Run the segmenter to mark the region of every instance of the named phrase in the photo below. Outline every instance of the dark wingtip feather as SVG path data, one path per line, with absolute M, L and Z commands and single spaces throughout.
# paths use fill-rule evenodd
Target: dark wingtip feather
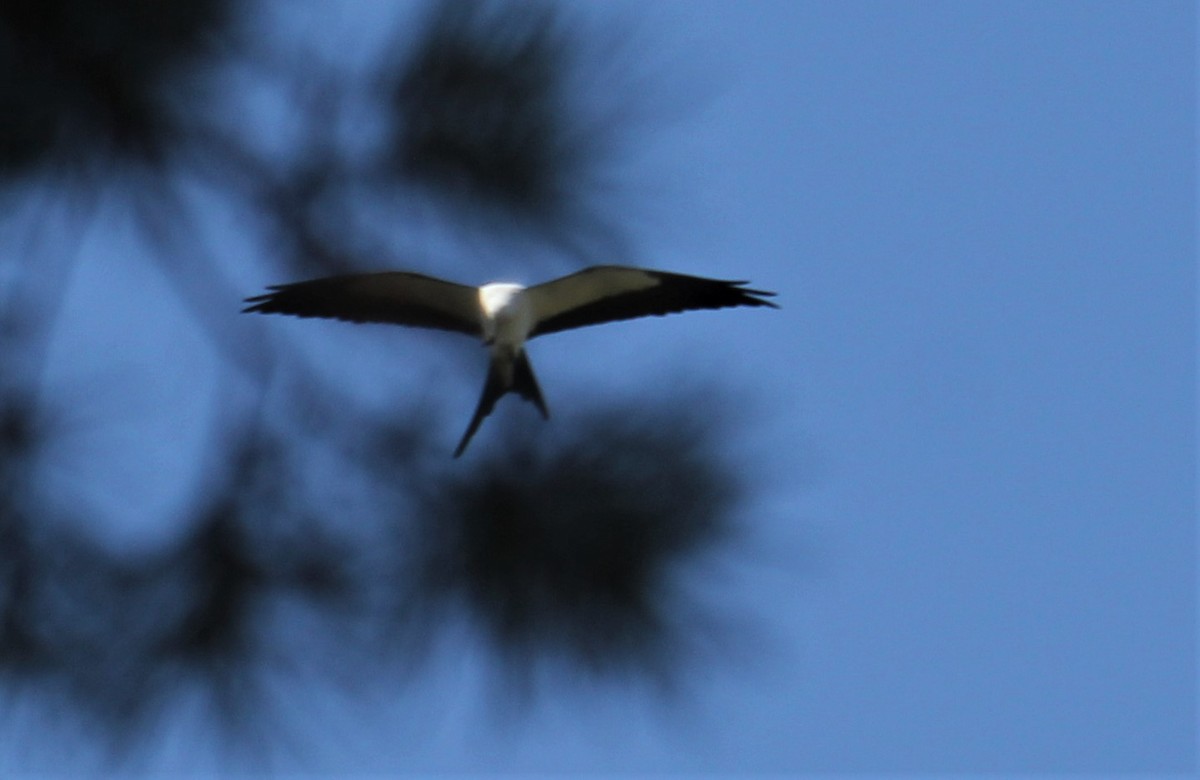
M 270 292 L 250 297 L 243 299 L 243 303 L 252 304 L 242 309 L 242 313 L 250 313 L 254 312 L 269 313 L 279 310 L 271 307 L 271 303 L 276 301 L 278 293 L 290 285 L 271 285 L 267 287 Z
M 267 302 L 271 297 L 270 295 L 261 295 L 244 299 L 243 303 L 250 304 L 242 309 L 240 313 L 246 313 L 261 312 L 265 314 Z
M 754 289 L 743 287 L 750 282 L 746 280 L 744 281 L 730 281 L 725 283 L 732 289 L 743 296 L 739 302 L 744 305 L 755 306 L 766 306 L 772 308 L 779 309 L 780 305 L 774 302 L 762 298 L 774 297 L 778 294 L 775 292 Z
M 684 280 L 710 285 L 709 295 L 716 293 L 718 298 L 723 299 L 711 306 L 699 308 L 723 308 L 740 306 L 780 308 L 778 304 L 762 298 L 777 296 L 776 292 L 748 288 L 744 285 L 751 284 L 750 280 L 715 280 L 698 277 L 689 277 L 669 272 L 654 271 L 649 273 L 665 281 L 669 279 L 677 281 Z M 724 297 L 730 294 L 736 297 Z
M 760 296 L 773 296 L 776 294 L 771 292 L 751 291 L 747 291 L 748 295 L 748 300 L 753 301 L 752 306 L 763 306 L 778 309 L 782 308 L 779 304 L 773 301 L 764 299 Z

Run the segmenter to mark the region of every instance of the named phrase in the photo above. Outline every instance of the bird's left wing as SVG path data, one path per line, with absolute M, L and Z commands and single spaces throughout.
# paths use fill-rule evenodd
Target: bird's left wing
M 383 272 L 379 273 L 343 275 L 269 287 L 270 293 L 246 299 L 245 312 L 278 313 L 306 317 L 332 318 L 354 322 L 386 323 L 451 330 L 478 337 L 482 331 L 478 292 L 476 288 L 409 272 Z
M 646 316 L 658 316 L 690 310 L 746 306 L 779 308 L 776 304 L 763 298 L 776 293 L 745 288 L 747 282 L 720 280 L 621 266 L 595 266 L 571 275 L 528 288 L 527 293 L 533 307 L 536 321 L 529 338 L 572 328 Z

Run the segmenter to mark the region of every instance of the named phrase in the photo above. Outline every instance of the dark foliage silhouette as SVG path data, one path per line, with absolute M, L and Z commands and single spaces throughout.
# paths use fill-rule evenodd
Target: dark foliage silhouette
M 602 114 L 589 114 L 578 94 L 578 72 L 589 68 L 584 42 L 562 17 L 560 6 L 545 2 L 498 2 L 494 0 L 468 0 L 431 4 L 418 39 L 382 81 L 390 116 L 391 136 L 383 167 L 404 181 L 419 184 L 437 198 L 450 200 L 462 216 L 481 217 L 493 237 L 504 237 L 513 227 L 550 241 L 576 255 L 596 261 L 628 252 L 618 227 L 604 213 L 601 169 L 617 145 L 619 125 Z
M 198 0 L 186 3 L 160 3 L 143 0 L 54 0 L 11 0 L 0 7 L 0 65 L 9 76 L 0 82 L 0 111 L 7 118 L 0 133 L 0 174 L 12 176 L 43 166 L 80 167 L 111 159 L 159 165 L 186 131 L 193 95 L 188 94 L 188 79 L 212 54 L 220 33 L 229 20 L 233 3 L 229 0 Z
M 56 723 L 77 722 L 121 761 L 131 760 L 196 696 L 204 702 L 209 731 L 194 735 L 197 744 L 235 749 L 249 762 L 286 748 L 292 717 L 278 694 L 316 676 L 349 683 L 379 669 L 375 638 L 412 651 L 439 641 L 443 622 L 466 620 L 509 679 L 530 682 L 552 667 L 565 680 L 646 680 L 669 685 L 692 656 L 702 607 L 678 576 L 732 537 L 740 483 L 707 423 L 717 412 L 699 403 L 634 413 L 639 404 L 600 403 L 590 415 L 560 415 L 553 428 L 495 438 L 482 458 L 454 465 L 441 445 L 445 397 L 398 386 L 382 403 L 362 401 L 360 371 L 397 362 L 394 342 L 386 358 L 370 359 L 386 335 L 353 328 L 357 363 L 310 345 L 305 329 L 286 332 L 238 313 L 239 301 L 266 281 L 409 265 L 421 217 L 406 205 L 413 192 L 431 194 L 458 223 L 501 250 L 483 259 L 431 241 L 421 270 L 470 277 L 502 255 L 506 266 L 548 262 L 568 267 L 625 241 L 600 207 L 597 187 L 618 126 L 590 123 L 569 91 L 580 35 L 560 5 L 488 2 L 434 3 L 363 71 L 348 75 L 261 22 L 262 6 L 252 0 L 15 0 L 0 5 L 0 110 L 0 196 L 5 204 L 0 264 L 0 689 L 0 724 L 28 732 L 70 772 L 73 752 L 54 751 Z M 173 415 L 155 436 L 111 437 L 83 456 L 66 492 L 54 458 L 79 445 L 50 423 L 51 400 L 65 388 L 50 370 L 56 351 L 82 359 L 59 327 L 73 318 L 65 301 L 102 285 L 112 319 L 134 318 L 144 331 L 187 330 L 158 355 L 111 344 L 112 391 L 87 382 L 70 391 L 110 414 L 72 417 L 75 435 L 136 418 L 140 376 L 125 366 L 148 361 L 159 375 L 210 388 L 202 409 L 158 398 L 152 411 Z M 192 469 L 162 466 L 154 478 L 187 486 L 138 543 L 117 542 L 112 520 L 82 496 L 98 488 L 138 515 L 141 484 L 102 485 L 99 467 L 144 462 L 166 447 L 192 448 Z M 360 144 L 345 124 L 366 115 L 383 132 L 377 145 Z M 382 653 L 382 664 L 421 673 L 424 655 Z M 121 288 L 130 267 L 163 285 L 146 292 Z M 283 118 L 258 118 L 254 96 L 268 94 L 282 107 Z M 539 257 L 509 249 L 512 236 L 549 248 Z M 187 427 L 211 429 L 200 445 L 184 444 Z M 73 285 L 90 263 L 104 281 Z M 35 723 L 13 702 L 35 704 L 43 714 Z M 172 306 L 184 324 L 155 319 Z
M 392 95 L 396 119 L 395 156 L 399 170 L 448 189 L 517 209 L 540 211 L 556 208 L 576 163 L 565 123 L 563 81 L 566 43 L 554 28 L 554 14 L 548 5 L 499 6 L 476 1 L 439 5 L 429 19 L 425 37 L 395 85 Z
M 685 410 L 635 399 L 571 415 L 567 436 L 553 439 L 510 428 L 506 439 L 475 469 L 450 473 L 421 490 L 412 521 L 403 528 L 412 559 L 401 605 L 409 619 L 397 622 L 398 628 L 420 626 L 423 637 L 437 633 L 432 627 L 464 614 L 480 626 L 511 681 L 528 690 L 542 673 L 580 668 L 593 677 L 645 675 L 659 685 L 671 687 L 692 656 L 686 620 L 688 595 L 678 579 L 680 571 L 736 534 L 729 514 L 741 488 L 731 471 L 711 452 L 711 429 L 699 421 L 702 403 Z

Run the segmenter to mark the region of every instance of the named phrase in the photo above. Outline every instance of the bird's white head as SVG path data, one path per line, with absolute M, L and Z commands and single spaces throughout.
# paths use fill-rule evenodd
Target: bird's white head
M 525 294 L 526 287 L 513 283 L 490 283 L 479 287 L 479 300 L 483 316 L 484 340 L 489 343 L 500 343 L 518 346 L 524 342 L 534 323 L 533 311 Z

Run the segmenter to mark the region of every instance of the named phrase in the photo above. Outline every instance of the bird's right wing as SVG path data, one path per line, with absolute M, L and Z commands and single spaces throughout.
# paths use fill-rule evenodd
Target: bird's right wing
M 777 304 L 765 299 L 776 293 L 744 287 L 748 282 L 713 279 L 631 267 L 610 265 L 594 267 L 529 288 L 527 292 L 534 308 L 535 322 L 529 337 L 580 327 L 647 316 L 658 316 L 697 309 L 716 309 L 741 306 L 778 308 Z
M 478 337 L 482 332 L 480 305 L 476 288 L 410 272 L 382 272 L 378 273 L 343 275 L 269 287 L 270 293 L 246 299 L 245 312 L 276 313 L 305 317 L 331 318 L 354 322 L 385 323 L 450 330 Z

